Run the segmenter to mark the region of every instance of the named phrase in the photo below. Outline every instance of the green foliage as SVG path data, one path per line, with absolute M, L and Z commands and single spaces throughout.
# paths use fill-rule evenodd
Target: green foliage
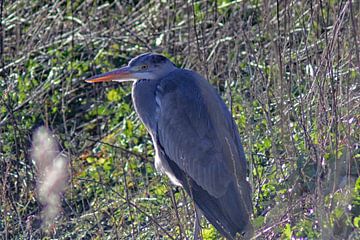
M 280 1 L 265 2 L 256 0 L 246 1 L 231 0 L 197 1 L 128 1 L 86 1 L 79 0 L 54 3 L 50 1 L 3 1 L 1 40 L 0 79 L 0 185 L 3 192 L 0 196 L 0 233 L 3 239 L 183 239 L 192 237 L 194 214 L 192 201 L 180 188 L 172 186 L 166 176 L 161 176 L 153 167 L 154 151 L 148 133 L 135 114 L 131 99 L 131 86 L 127 84 L 108 83 L 98 85 L 84 83 L 85 78 L 123 66 L 131 57 L 146 51 L 162 52 L 178 66 L 194 69 L 210 80 L 231 109 L 242 139 L 249 166 L 249 177 L 253 191 L 253 225 L 258 239 L 348 239 L 359 235 L 360 228 L 359 127 L 358 106 L 359 54 L 356 42 L 356 24 L 359 20 L 358 5 L 331 1 L 317 5 L 309 1 L 300 1 L 290 5 Z M 50 228 L 40 226 L 39 214 L 42 207 L 37 201 L 37 171 L 30 156 L 32 130 L 44 124 L 53 131 L 62 151 L 71 163 L 69 185 L 63 196 L 62 213 Z M 220 239 L 219 233 L 203 219 L 203 239 Z
M 219 238 L 219 236 L 216 231 L 214 227 L 212 226 L 208 227 L 210 228 L 206 228 L 202 229 L 202 233 L 201 233 L 204 240 L 215 240 Z
M 284 229 L 283 232 L 283 238 L 286 239 L 291 239 L 292 237 L 292 233 L 291 226 L 290 224 L 286 224 Z
M 295 233 L 295 236 L 298 238 L 302 238 L 317 239 L 321 236 L 320 235 L 318 231 L 316 231 L 316 224 L 314 224 L 313 220 L 304 218 L 305 219 L 301 219 L 297 225 L 293 228 Z
M 353 216 L 353 223 L 356 228 L 360 231 L 360 177 L 358 177 L 358 178 L 355 185 L 353 195 L 353 199 L 352 203 L 351 212 Z

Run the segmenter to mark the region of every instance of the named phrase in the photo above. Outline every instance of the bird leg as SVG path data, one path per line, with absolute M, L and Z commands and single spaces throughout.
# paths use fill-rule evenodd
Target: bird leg
M 201 229 L 201 225 L 200 225 L 202 214 L 200 210 L 200 209 L 197 208 L 197 206 L 195 206 L 195 215 L 194 232 L 194 240 L 201 240 L 202 238 Z M 199 232 L 200 234 L 200 239 L 199 236 Z

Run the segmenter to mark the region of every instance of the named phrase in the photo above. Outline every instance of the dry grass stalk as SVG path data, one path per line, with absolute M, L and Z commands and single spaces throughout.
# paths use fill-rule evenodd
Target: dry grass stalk
M 57 144 L 51 132 L 44 127 L 41 127 L 36 130 L 33 137 L 32 158 L 35 162 L 37 170 L 37 184 L 38 198 L 43 207 L 42 214 L 43 226 L 47 225 L 53 222 L 60 212 L 61 206 L 61 194 L 65 189 L 67 178 L 67 159 L 60 154 Z

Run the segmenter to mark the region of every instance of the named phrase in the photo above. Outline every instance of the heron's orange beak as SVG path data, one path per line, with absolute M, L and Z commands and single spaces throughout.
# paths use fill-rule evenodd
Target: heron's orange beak
M 116 81 L 120 81 L 118 82 L 125 81 L 131 81 L 137 78 L 130 72 L 130 71 L 129 67 L 124 67 L 119 69 L 102 74 L 96 75 L 90 78 L 85 80 L 86 82 L 91 83 L 103 82 Z

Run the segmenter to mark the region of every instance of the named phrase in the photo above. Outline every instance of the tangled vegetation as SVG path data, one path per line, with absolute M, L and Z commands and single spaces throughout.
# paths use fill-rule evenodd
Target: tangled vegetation
M 191 239 L 194 219 L 193 204 L 183 190 L 170 184 L 166 176 L 160 176 L 153 168 L 154 151 L 148 134 L 134 112 L 129 85 L 113 83 L 96 85 L 86 84 L 83 80 L 92 75 L 122 66 L 133 56 L 150 51 L 164 54 L 179 66 L 193 69 L 205 76 L 217 89 L 231 109 L 241 135 L 249 166 L 249 177 L 253 190 L 255 239 L 360 239 L 360 130 L 360 85 L 360 2 L 355 0 L 278 1 L 238 0 L 186 1 L 181 0 L 125 1 L 93 1 L 75 0 L 35 1 L 0 1 L 0 235 L 2 239 Z M 60 213 L 53 223 L 44 225 L 40 217 L 42 209 L 36 188 L 38 170 L 31 156 L 33 131 L 43 125 L 52 131 L 62 153 L 68 160 L 68 185 L 62 196 Z M 203 239 L 219 239 L 220 235 L 203 219 Z

